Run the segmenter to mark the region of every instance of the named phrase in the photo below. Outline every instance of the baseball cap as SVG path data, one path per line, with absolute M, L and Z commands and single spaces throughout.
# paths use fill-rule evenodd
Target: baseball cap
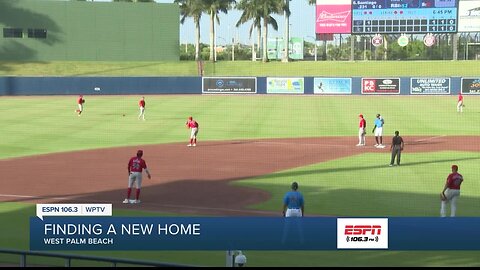
M 137 153 L 137 155 L 143 155 L 143 150 L 138 150 Z
M 363 114 L 358 114 L 360 115 L 358 116 L 363 118 Z
M 452 165 L 452 169 L 458 170 L 458 166 L 456 165 Z
M 191 120 L 193 119 L 192 116 L 189 116 L 188 119 Z

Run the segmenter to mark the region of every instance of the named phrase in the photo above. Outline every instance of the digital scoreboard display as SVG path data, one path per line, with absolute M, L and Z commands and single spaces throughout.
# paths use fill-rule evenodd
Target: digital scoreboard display
M 359 34 L 396 33 L 456 33 L 458 30 L 458 0 L 352 0 L 352 34 Z

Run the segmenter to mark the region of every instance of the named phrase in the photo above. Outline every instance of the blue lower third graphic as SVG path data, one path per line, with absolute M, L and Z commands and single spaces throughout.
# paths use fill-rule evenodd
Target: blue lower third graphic
M 388 226 L 388 250 L 480 250 L 480 218 L 388 218 L 388 225 L 382 225 L 381 229 L 370 229 L 378 225 L 377 219 L 364 218 L 360 223 L 350 220 L 337 229 L 337 217 L 307 217 L 299 218 L 267 217 L 46 217 L 42 220 L 36 217 L 30 217 L 30 250 L 37 250 L 337 250 L 337 239 L 366 239 L 373 243 L 376 237 L 383 237 Z M 446 246 L 445 242 L 445 232 L 451 232 L 455 230 L 455 237 L 450 237 Z

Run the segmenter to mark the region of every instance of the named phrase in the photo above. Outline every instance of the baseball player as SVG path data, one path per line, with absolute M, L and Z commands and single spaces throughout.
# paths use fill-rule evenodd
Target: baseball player
M 448 202 L 451 202 L 451 217 L 455 217 L 456 209 L 456 202 L 460 194 L 460 187 L 463 181 L 463 176 L 458 173 L 458 166 L 453 164 L 451 168 L 453 172 L 448 175 L 444 188 L 441 194 L 441 209 L 440 211 L 441 217 L 446 217 L 446 206 Z
M 191 129 L 190 139 L 190 143 L 186 146 L 190 147 L 192 146 L 195 147 L 196 145 L 197 137 L 199 125 L 197 121 L 196 121 L 190 116 L 187 121 L 186 123 L 186 127 L 190 129 Z
M 129 160 L 128 165 L 128 172 L 129 176 L 128 183 L 127 198 L 122 203 L 140 203 L 139 199 L 141 186 L 142 182 L 142 172 L 144 168 L 147 175 L 149 179 L 151 179 L 151 175 L 147 167 L 146 163 L 144 159 L 142 159 L 143 154 L 143 150 L 138 150 L 136 155 Z M 132 187 L 135 182 L 136 186 L 136 193 L 135 200 L 131 201 L 130 198 Z
M 457 107 L 457 112 L 463 112 L 463 106 L 464 108 L 463 100 L 463 96 L 461 92 L 460 92 L 458 96 Z
M 358 132 L 359 140 L 359 144 L 358 142 L 357 146 L 365 146 L 366 142 L 365 143 L 366 127 L 366 121 L 361 113 L 359 116 L 359 134 Z
M 139 100 L 139 105 L 140 113 L 138 117 L 138 119 L 142 118 L 142 120 L 145 120 L 145 97 L 142 97 L 140 101 Z
M 81 114 L 83 111 L 83 105 L 85 102 L 85 98 L 84 100 L 83 95 L 79 95 L 79 98 L 77 100 L 78 108 L 75 112 L 79 115 L 77 116 L 81 116 Z
M 383 117 L 379 114 L 377 114 L 374 123 L 374 127 L 372 131 L 374 134 L 376 142 L 376 143 L 374 146 L 377 148 L 385 148 L 385 146 L 383 144 L 383 129 L 384 121 Z
M 287 192 L 284 197 L 283 200 L 283 216 L 286 217 L 303 217 L 304 213 L 304 200 L 303 195 L 299 192 L 297 191 L 298 187 L 298 183 L 294 181 L 291 185 L 291 187 L 292 191 Z

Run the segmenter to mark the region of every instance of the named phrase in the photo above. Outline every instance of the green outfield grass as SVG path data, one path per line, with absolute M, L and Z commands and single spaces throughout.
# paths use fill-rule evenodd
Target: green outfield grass
M 45 153 L 119 146 L 186 141 L 189 135 L 184 126 L 187 117 L 191 115 L 196 118 L 202 127 L 199 140 L 216 140 L 334 136 L 353 136 L 357 135 L 358 113 L 364 114 L 367 120 L 367 125 L 371 128 L 376 114 L 381 113 L 385 120 L 384 134 L 388 136 L 399 130 L 402 135 L 480 135 L 480 97 L 465 97 L 466 108 L 463 114 L 456 113 L 456 96 L 430 96 L 426 97 L 400 96 L 381 96 L 375 97 L 353 96 L 272 96 L 268 95 L 234 96 L 183 96 L 147 96 L 146 122 L 137 121 L 137 104 L 139 96 L 86 96 L 85 110 L 81 117 L 75 116 L 76 96 L 14 97 L 0 97 L 0 120 L 2 124 L 0 145 L 1 149 L 0 158 L 14 157 Z
M 85 113 L 80 117 L 75 116 L 76 96 L 16 97 L 0 97 L 0 124 L 0 159 L 66 151 L 144 144 L 153 144 L 185 141 L 189 136 L 183 124 L 190 114 L 202 125 L 198 141 L 215 140 L 334 136 L 357 136 L 358 113 L 365 114 L 370 129 L 376 113 L 381 113 L 385 119 L 384 134 L 388 136 L 398 129 L 403 136 L 416 135 L 480 135 L 480 97 L 465 96 L 466 107 L 463 114 L 456 113 L 456 96 L 282 96 L 278 95 L 226 96 L 201 95 L 195 96 L 147 96 L 146 122 L 137 121 L 137 96 L 86 96 Z M 407 153 L 402 156 L 404 166 L 388 168 L 389 155 L 369 153 L 312 165 L 237 182 L 233 185 L 250 186 L 271 192 L 272 200 L 250 207 L 254 209 L 281 211 L 281 198 L 293 180 L 298 181 L 306 197 L 306 214 L 350 216 L 439 216 L 439 195 L 452 162 L 459 164 L 465 179 L 458 208 L 458 216 L 480 216 L 480 190 L 478 166 L 480 155 L 475 152 L 439 152 L 435 153 Z M 480 266 L 480 252 L 449 251 L 451 252 L 337 251 L 306 252 L 302 251 L 246 251 L 250 266 Z M 34 205 L 23 203 L 0 203 L 0 220 L 9 222 L 0 222 L 0 248 L 28 249 L 29 217 L 35 215 Z M 196 251 L 169 252 L 155 251 L 148 252 L 131 251 L 127 252 L 81 252 L 77 253 L 200 265 L 223 266 L 225 262 L 225 251 L 200 252 Z M 113 209 L 116 216 L 163 216 L 171 214 Z M 50 263 L 54 260 L 32 258 L 28 263 L 41 264 Z M 16 257 L 0 255 L 0 262 L 17 262 Z M 55 261 L 61 266 L 63 261 Z
M 476 179 L 480 176 L 477 165 L 480 160 L 480 155 L 475 152 L 455 152 L 446 151 L 435 153 L 403 153 L 402 158 L 402 165 L 398 167 L 389 167 L 390 153 L 381 154 L 369 153 L 312 165 L 241 181 L 234 182 L 235 185 L 254 187 L 270 192 L 273 196 L 269 201 L 251 207 L 264 210 L 280 211 L 282 199 L 292 181 L 297 181 L 305 198 L 307 215 L 346 216 L 391 216 L 422 217 L 427 216 L 438 217 L 440 209 L 439 194 L 442 190 L 447 176 L 451 172 L 450 167 L 453 163 L 458 164 L 462 168 L 461 172 L 465 180 L 462 186 L 462 195 L 457 214 L 461 216 L 480 216 L 480 184 Z
M 246 61 L 220 61 L 215 63 L 208 61 L 204 61 L 204 76 L 211 76 L 345 76 L 464 76 L 479 76 L 478 61 L 351 61 L 296 61 L 285 63 L 275 61 L 266 63 Z M 198 76 L 197 62 L 192 61 L 168 62 L 98 62 L 82 61 L 32 62 L 0 62 L 0 76 L 136 76 Z

